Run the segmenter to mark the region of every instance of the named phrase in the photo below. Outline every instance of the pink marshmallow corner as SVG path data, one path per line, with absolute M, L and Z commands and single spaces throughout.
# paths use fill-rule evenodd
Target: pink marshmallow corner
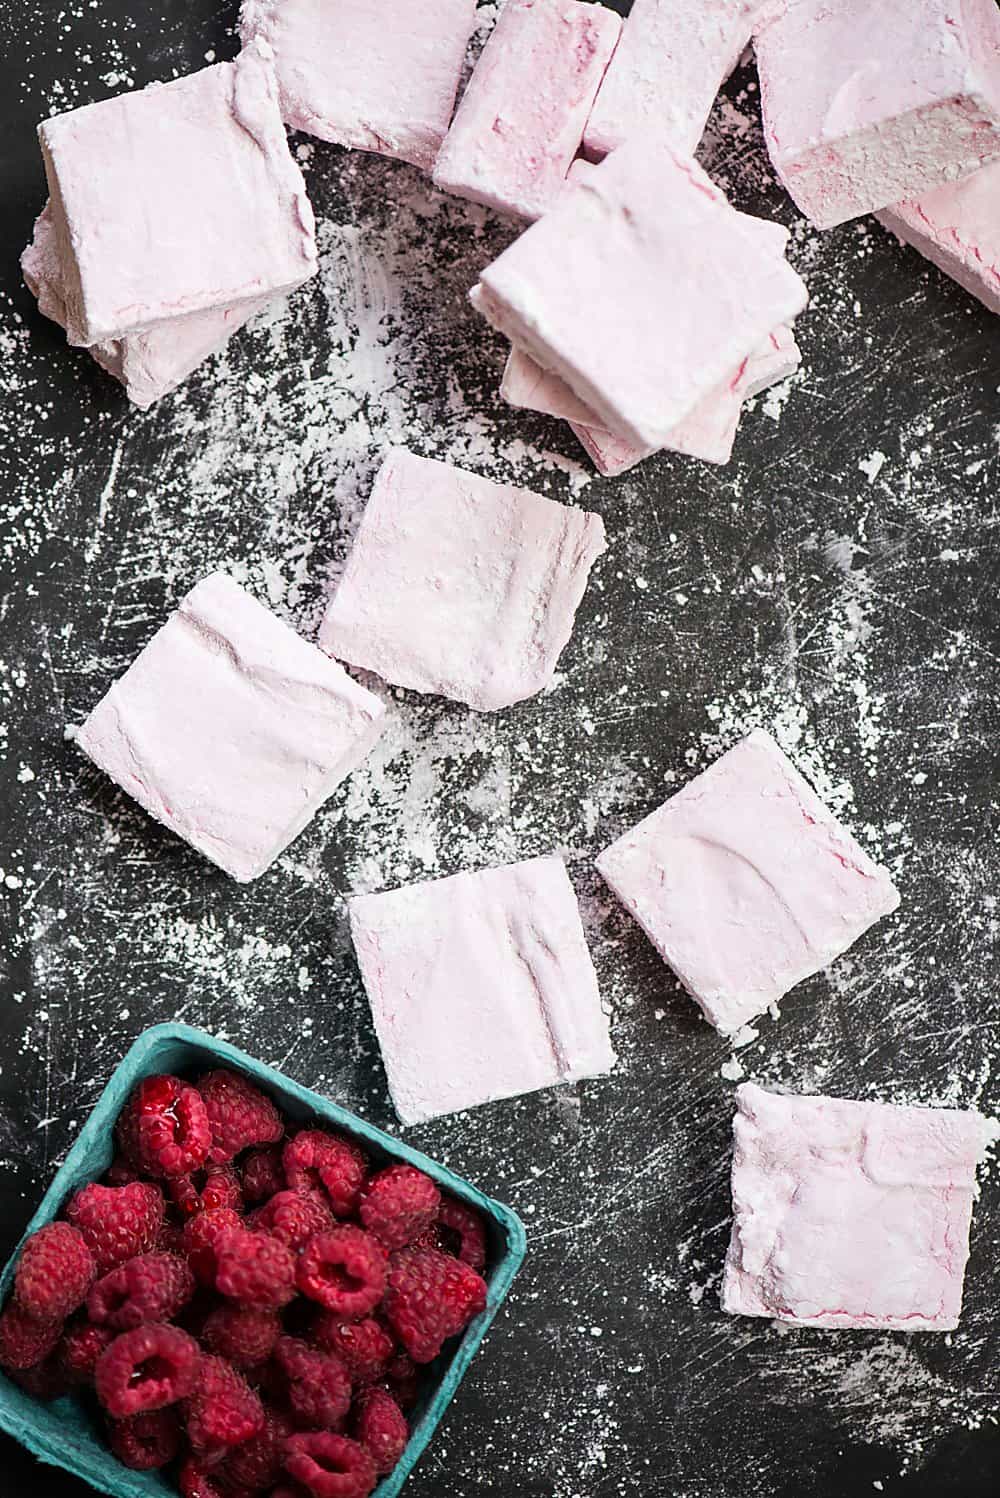
M 766 141 L 775 169 L 800 210 L 819 228 L 828 228 L 959 179 L 1000 155 L 1000 14 L 994 0 L 968 0 L 957 8 L 951 0 L 850 0 L 791 0 L 762 27 L 756 41 Z
M 361 763 L 383 730 L 384 706 L 313 645 L 304 640 L 224 574 L 215 573 L 194 588 L 74 735 L 81 750 L 151 815 L 241 883 L 258 878 L 305 827 L 344 778 Z
M 738 1088 L 732 1178 L 734 1222 L 721 1293 L 722 1308 L 730 1314 L 765 1317 L 804 1327 L 948 1331 L 959 1325 L 978 1165 L 992 1136 L 987 1120 L 973 1112 L 770 1093 L 751 1083 Z
M 329 603 L 320 631 L 320 645 L 332 656 L 416 692 L 442 695 L 481 711 L 496 711 L 537 694 L 549 685 L 570 635 L 593 563 L 606 549 L 604 526 L 598 516 L 397 448 L 389 452 L 379 473 L 341 582 Z
M 758 728 L 597 858 L 597 868 L 715 1027 L 730 1036 L 775 1004 L 791 989 L 841 956 L 877 921 L 897 908 L 900 899 L 887 870 L 877 865 L 830 812 L 769 734 Z
M 404 1125 L 418 1124 L 451 1113 L 563 1083 L 599 1076 L 611 1070 L 615 1059 L 575 895 L 561 859 L 547 857 L 352 899 L 349 903 L 351 929 L 396 1111 Z
M 441 189 L 516 217 L 533 220 L 548 210 L 563 189 L 567 173 L 581 143 L 584 128 L 601 81 L 621 33 L 620 17 L 602 5 L 575 0 L 507 0 L 473 73 L 434 168 L 433 181 Z
M 63 296 L 69 342 L 84 346 L 107 343 L 188 315 L 260 302 L 295 288 L 315 273 L 317 266 L 314 220 L 301 173 L 291 156 L 278 107 L 277 85 L 268 49 L 255 45 L 238 58 L 166 84 L 156 84 L 54 117 L 39 127 L 63 280 Z
M 411 0 L 262 0 L 243 0 L 239 26 L 244 46 L 261 39 L 275 54 L 283 117 L 289 126 L 331 143 L 388 156 L 430 172 L 449 127 L 476 12 L 476 0 L 434 0 L 432 5 L 414 4 Z
M 915 200 L 880 210 L 876 216 L 885 228 L 918 251 L 994 313 L 1000 315 L 1000 160 L 983 167 L 965 180 L 936 189 Z

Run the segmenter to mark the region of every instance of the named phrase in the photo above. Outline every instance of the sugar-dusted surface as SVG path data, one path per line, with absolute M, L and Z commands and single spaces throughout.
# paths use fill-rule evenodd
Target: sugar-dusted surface
M 1000 195 L 1000 161 L 996 161 L 958 182 L 946 185 L 915 199 L 894 204 L 875 215 L 884 226 L 905 242 L 910 244 L 994 312 L 1000 314 L 1000 217 L 996 211 Z
M 340 896 L 562 848 L 582 902 L 620 1064 L 610 1077 L 408 1130 L 408 1136 L 521 1210 L 533 1237 L 523 1277 L 406 1498 L 650 1498 L 650 1472 L 683 1498 L 993 1497 L 1000 1454 L 997 1300 L 989 1285 L 1000 1251 L 996 1168 L 984 1176 L 962 1325 L 950 1338 L 788 1331 L 721 1313 L 716 1294 L 729 1231 L 729 1148 L 734 1074 L 803 1091 L 1000 1110 L 996 797 L 1000 771 L 997 322 L 977 303 L 870 223 L 818 235 L 800 225 L 771 179 L 742 73 L 709 126 L 710 162 L 741 208 L 785 216 L 814 301 L 796 327 L 805 365 L 746 415 L 728 471 L 659 456 L 617 483 L 596 482 L 559 424 L 506 409 L 495 395 L 506 352 L 463 304 L 464 291 L 507 233 L 490 215 L 431 194 L 415 172 L 313 146 L 306 175 L 323 221 L 321 277 L 233 340 L 226 354 L 145 417 L 35 312 L 14 267 L 45 195 L 33 133 L 40 115 L 232 53 L 231 13 L 205 1 L 113 0 L 64 10 L 0 1 L 14 44 L 0 56 L 5 142 L 0 293 L 0 557 L 4 570 L 0 684 L 4 993 L 0 1008 L 0 1220 L 7 1249 L 127 1041 L 148 1023 L 179 1013 L 233 1039 L 382 1124 L 394 1120 Z M 287 620 L 315 629 L 326 579 L 340 568 L 383 446 L 395 441 L 603 513 L 612 544 L 551 694 L 485 721 L 447 704 L 395 698 L 384 745 L 269 876 L 236 888 L 157 828 L 61 739 L 153 632 L 186 583 L 218 566 L 232 567 Z M 766 724 L 874 857 L 888 858 L 904 896 L 894 940 L 817 978 L 735 1055 L 716 1038 L 590 868 L 592 855 L 759 722 Z M 86 1496 L 4 1443 L 4 1478 L 37 1498 Z

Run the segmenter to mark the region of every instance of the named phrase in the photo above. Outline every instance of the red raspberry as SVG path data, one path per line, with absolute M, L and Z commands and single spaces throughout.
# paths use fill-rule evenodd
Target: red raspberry
M 211 1166 L 203 1175 L 175 1177 L 167 1183 L 168 1194 L 182 1216 L 189 1217 L 201 1212 L 228 1209 L 241 1213 L 245 1206 L 240 1180 L 232 1165 Z
M 386 1370 L 386 1382 L 390 1392 L 403 1410 L 412 1409 L 417 1403 L 420 1392 L 420 1377 L 417 1367 L 407 1353 L 399 1352 L 390 1362 Z
M 217 1246 L 216 1287 L 220 1293 L 244 1306 L 263 1308 L 279 1308 L 289 1303 L 295 1297 L 295 1258 L 285 1244 L 265 1233 L 254 1233 L 241 1228 L 232 1230 L 223 1235 Z
M 196 1390 L 186 1402 L 185 1409 L 188 1436 L 193 1450 L 207 1459 L 210 1465 L 233 1447 L 239 1446 L 259 1434 L 264 1428 L 264 1410 L 258 1395 L 232 1366 L 222 1358 L 205 1354 L 199 1365 Z
M 367 1162 L 361 1150 L 349 1140 L 317 1129 L 302 1131 L 286 1144 L 283 1153 L 283 1165 L 289 1187 L 296 1190 L 316 1189 L 326 1194 L 335 1216 L 348 1217 L 355 1211 L 359 1193 L 365 1177 Z
M 143 1471 L 159 1469 L 172 1462 L 179 1450 L 181 1435 L 179 1422 L 175 1411 L 170 1408 L 142 1413 L 125 1420 L 111 1422 L 108 1437 L 111 1449 L 120 1462 L 130 1470 Z
M 97 1272 L 102 1274 L 138 1255 L 152 1250 L 157 1243 L 163 1223 L 165 1206 L 162 1193 L 158 1186 L 143 1181 L 120 1187 L 108 1187 L 92 1184 L 77 1192 L 66 1207 L 66 1218 L 81 1232 L 95 1259 Z
M 273 1359 L 287 1381 L 286 1393 L 289 1406 L 298 1425 L 310 1429 L 339 1429 L 351 1405 L 351 1380 L 346 1368 L 337 1358 L 314 1349 L 304 1342 L 291 1337 L 282 1337 L 276 1345 Z
M 119 1154 L 115 1158 L 111 1165 L 102 1178 L 102 1184 L 115 1187 L 126 1185 L 140 1180 L 140 1174 L 136 1166 L 123 1155 Z
M 251 1498 L 249 1491 L 222 1484 L 214 1472 L 210 1473 L 194 1458 L 190 1458 L 182 1466 L 178 1475 L 178 1488 L 183 1498 Z
M 155 1247 L 157 1252 L 171 1253 L 184 1257 L 185 1251 L 183 1244 L 183 1228 L 171 1222 L 165 1221 L 160 1231 Z
M 20 1305 L 11 1301 L 0 1315 L 0 1366 L 8 1370 L 21 1371 L 34 1368 L 49 1358 L 59 1341 L 62 1333 L 62 1322 L 58 1320 L 39 1320 L 29 1316 Z
M 265 1424 L 263 1430 L 249 1441 L 239 1447 L 228 1457 L 220 1474 L 228 1492 L 233 1485 L 256 1492 L 269 1488 L 281 1479 L 285 1441 L 294 1433 L 295 1427 L 285 1414 L 274 1409 L 265 1411 Z
M 352 1427 L 355 1438 L 370 1453 L 378 1475 L 387 1475 L 396 1467 L 410 1438 L 408 1424 L 399 1405 L 388 1392 L 380 1388 L 369 1388 L 360 1393 L 355 1403 L 352 1415 Z
M 409 1248 L 393 1257 L 385 1300 L 385 1313 L 390 1324 L 405 1348 L 416 1363 L 427 1363 L 437 1356 L 446 1340 L 462 1331 L 468 1322 L 486 1307 L 487 1285 L 480 1275 L 457 1259 L 432 1249 Z
M 199 1079 L 197 1086 L 205 1105 L 212 1132 L 212 1142 L 208 1161 L 214 1165 L 225 1164 L 248 1147 L 274 1144 L 284 1136 L 284 1126 L 281 1116 L 273 1101 L 240 1074 L 225 1070 L 216 1070 Z
M 109 1327 L 96 1326 L 87 1321 L 81 1321 L 65 1331 L 57 1354 L 67 1381 L 75 1385 L 93 1385 L 97 1360 L 115 1338 L 116 1332 Z
M 334 1219 L 324 1198 L 317 1193 L 285 1190 L 272 1197 L 255 1215 L 254 1227 L 266 1231 L 286 1244 L 293 1252 L 299 1250 L 315 1235 L 334 1226 Z
M 207 1348 L 241 1368 L 249 1368 L 268 1360 L 281 1333 L 281 1323 L 277 1312 L 269 1309 L 223 1305 L 212 1311 L 205 1321 L 202 1331 L 202 1341 Z
M 195 1293 L 195 1277 L 185 1260 L 172 1254 L 152 1253 L 135 1257 L 102 1278 L 91 1289 L 87 1303 L 89 1318 L 98 1325 L 107 1325 L 118 1331 L 127 1331 L 146 1323 L 172 1320 Z
M 342 1225 L 312 1238 L 301 1252 L 296 1271 L 298 1289 L 309 1298 L 347 1319 L 363 1318 L 378 1306 L 385 1292 L 388 1266 L 387 1253 L 375 1237 L 352 1225 Z
M 151 1324 L 120 1334 L 102 1354 L 96 1366 L 95 1383 L 98 1398 L 109 1414 L 118 1420 L 162 1408 L 188 1397 L 199 1375 L 199 1350 L 193 1338 L 178 1328 L 159 1324 Z
M 145 1174 L 160 1177 L 184 1176 L 201 1168 L 205 1163 L 211 1143 L 211 1129 L 205 1105 L 197 1089 L 173 1076 L 158 1076 L 145 1079 L 137 1086 L 119 1118 L 116 1133 L 122 1153 Z
M 285 1452 L 285 1467 L 290 1476 L 298 1482 L 315 1498 L 366 1498 L 375 1486 L 376 1474 L 372 1459 L 365 1449 L 354 1441 L 333 1433 L 320 1432 L 295 1435 L 287 1442 Z
M 373 1319 L 350 1322 L 324 1310 L 318 1317 L 313 1328 L 313 1338 L 320 1348 L 339 1357 L 347 1368 L 355 1384 L 363 1385 L 383 1378 L 395 1351 L 393 1339 L 381 1324 Z
M 96 1275 L 94 1258 L 82 1234 L 67 1222 L 55 1222 L 47 1225 L 27 1240 L 20 1256 L 15 1276 L 15 1299 L 25 1312 L 37 1320 L 62 1320 L 81 1305 Z
M 412 1166 L 401 1164 L 388 1167 L 371 1178 L 362 1193 L 359 1212 L 363 1225 L 379 1239 L 388 1250 L 402 1249 L 433 1224 L 437 1217 L 441 1201 L 440 1190 L 430 1178 Z
M 260 1149 L 249 1152 L 242 1163 L 242 1181 L 245 1200 L 251 1203 L 263 1202 L 285 1189 L 286 1182 L 282 1162 L 282 1150 L 280 1146 L 273 1146 L 266 1149 Z
M 185 1223 L 182 1235 L 182 1248 L 199 1283 L 208 1288 L 214 1288 L 217 1266 L 217 1252 L 222 1240 L 231 1231 L 243 1229 L 243 1223 L 238 1214 L 228 1209 L 220 1209 L 214 1212 L 200 1214 Z
M 51 1357 L 29 1369 L 18 1371 L 10 1371 L 9 1376 L 13 1382 L 32 1398 L 47 1403 L 62 1397 L 70 1391 L 69 1384 L 57 1358 Z
M 443 1196 L 438 1219 L 439 1224 L 445 1231 L 445 1249 L 454 1252 L 455 1256 L 478 1272 L 483 1272 L 487 1258 L 487 1235 L 485 1223 L 481 1215 L 469 1206 L 449 1196 Z

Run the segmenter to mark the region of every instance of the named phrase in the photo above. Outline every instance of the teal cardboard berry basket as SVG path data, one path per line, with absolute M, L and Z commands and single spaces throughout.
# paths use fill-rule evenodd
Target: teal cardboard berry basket
M 224 1065 L 245 1074 L 268 1092 L 292 1119 L 330 1125 L 357 1140 L 376 1162 L 407 1162 L 427 1173 L 451 1194 L 479 1210 L 488 1222 L 489 1254 L 485 1275 L 490 1290 L 486 1310 L 471 1323 L 456 1346 L 429 1367 L 427 1387 L 411 1417 L 411 1437 L 397 1468 L 375 1488 L 374 1498 L 395 1498 L 433 1435 L 509 1289 L 525 1255 L 525 1232 L 516 1214 L 447 1169 L 324 1098 L 225 1043 L 185 1026 L 164 1024 L 143 1032 L 120 1063 L 25 1233 L 25 1238 L 57 1217 L 67 1199 L 82 1186 L 99 1178 L 112 1162 L 114 1122 L 133 1087 L 145 1077 L 165 1072 L 188 1072 Z M 47 1405 L 33 1399 L 0 1373 L 0 1425 L 43 1462 L 63 1468 L 112 1498 L 177 1498 L 177 1490 L 168 1479 L 156 1473 L 136 1473 L 122 1466 L 111 1453 L 86 1408 L 69 1396 Z M 11 1288 L 20 1245 L 0 1277 L 0 1296 L 5 1300 Z

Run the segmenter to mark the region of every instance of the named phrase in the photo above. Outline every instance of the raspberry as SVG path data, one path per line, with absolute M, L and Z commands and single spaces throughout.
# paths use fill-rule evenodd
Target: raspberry
M 195 1453 L 204 1455 L 210 1464 L 230 1448 L 238 1446 L 258 1435 L 264 1427 L 264 1410 L 259 1397 L 233 1367 L 222 1358 L 206 1355 L 201 1358 L 197 1380 L 197 1389 L 186 1402 L 185 1411 L 188 1437 Z
M 58 1354 L 60 1365 L 68 1382 L 77 1385 L 93 1385 L 96 1363 L 101 1355 L 115 1338 L 116 1334 L 110 1327 L 96 1326 L 87 1321 L 82 1321 L 66 1330 L 59 1347 Z
M 211 1142 L 211 1129 L 205 1105 L 197 1089 L 173 1076 L 158 1076 L 143 1080 L 134 1091 L 119 1118 L 116 1131 L 120 1149 L 127 1159 L 145 1174 L 161 1177 L 185 1176 L 205 1165 Z
M 81 1305 L 96 1275 L 94 1258 L 82 1234 L 67 1222 L 55 1222 L 47 1225 L 26 1241 L 16 1269 L 15 1300 L 27 1314 L 37 1320 L 62 1320 Z
M 12 1381 L 33 1399 L 47 1403 L 60 1398 L 70 1392 L 68 1381 L 56 1357 L 50 1357 L 43 1362 L 31 1368 L 20 1371 L 11 1371 L 9 1375 Z
M 111 1449 L 122 1464 L 131 1470 L 144 1471 L 162 1468 L 175 1459 L 180 1445 L 180 1428 L 176 1413 L 169 1408 L 139 1414 L 124 1420 L 111 1422 L 108 1438 Z
M 433 1361 L 446 1340 L 462 1331 L 471 1318 L 486 1307 L 487 1284 L 471 1267 L 452 1257 L 432 1249 L 409 1248 L 393 1257 L 385 1300 L 385 1313 L 390 1324 L 410 1356 L 419 1364 Z
M 155 1247 L 157 1252 L 170 1253 L 185 1256 L 185 1251 L 183 1245 L 183 1228 L 171 1222 L 165 1221 L 159 1233 Z
M 294 1435 L 286 1444 L 285 1467 L 290 1476 L 302 1485 L 313 1498 L 366 1498 L 375 1486 L 376 1472 L 373 1460 L 364 1448 L 350 1439 L 327 1432 Z
M 355 1404 L 352 1419 L 352 1427 L 355 1438 L 369 1452 L 378 1475 L 386 1475 L 394 1469 L 401 1457 L 409 1439 L 409 1428 L 400 1406 L 386 1390 L 379 1388 L 370 1388 L 361 1392 Z
M 248 1490 L 235 1488 L 227 1485 L 225 1489 L 215 1475 L 206 1471 L 199 1462 L 192 1458 L 183 1464 L 178 1475 L 178 1485 L 182 1498 L 251 1498 Z
M 58 1320 L 39 1320 L 30 1316 L 15 1302 L 10 1302 L 0 1316 L 0 1367 L 19 1372 L 34 1368 L 48 1359 L 59 1341 L 62 1331 L 62 1322 Z
M 233 1485 L 256 1492 L 269 1488 L 281 1479 L 285 1441 L 294 1433 L 293 1423 L 278 1410 L 267 1410 L 265 1414 L 265 1425 L 260 1433 L 238 1448 L 228 1457 L 220 1474 L 228 1492 Z
M 337 1358 L 314 1349 L 298 1339 L 283 1336 L 275 1347 L 274 1360 L 287 1381 L 287 1401 L 294 1417 L 300 1426 L 312 1429 L 339 1429 L 351 1405 L 351 1380 L 346 1368 Z
M 359 1213 L 363 1225 L 379 1239 L 388 1250 L 397 1250 L 403 1248 L 433 1224 L 437 1217 L 441 1201 L 440 1190 L 430 1178 L 412 1166 L 402 1164 L 388 1167 L 371 1178 L 362 1194 Z
M 323 1197 L 317 1193 L 285 1190 L 272 1197 L 255 1216 L 254 1227 L 267 1231 L 294 1251 L 301 1249 L 314 1235 L 334 1227 L 334 1219 Z
M 185 1217 L 193 1216 L 200 1212 L 227 1209 L 242 1213 L 245 1204 L 240 1180 L 234 1168 L 230 1165 L 210 1167 L 203 1175 L 174 1177 L 167 1184 L 168 1194 L 180 1213 Z
M 449 1196 L 443 1196 L 438 1218 L 439 1226 L 445 1230 L 445 1248 L 453 1251 L 455 1256 L 478 1272 L 482 1271 L 485 1266 L 487 1257 L 487 1236 L 485 1222 L 479 1213 L 465 1204 Z
M 243 1229 L 242 1219 L 230 1209 L 220 1209 L 214 1212 L 199 1214 L 185 1224 L 182 1234 L 182 1248 L 199 1283 L 208 1288 L 214 1287 L 217 1267 L 217 1250 L 223 1238 L 231 1231 Z
M 395 1349 L 391 1336 L 379 1322 L 373 1319 L 349 1322 L 329 1312 L 322 1311 L 316 1321 L 313 1330 L 314 1341 L 323 1350 L 339 1357 L 346 1367 L 354 1383 L 361 1385 L 379 1380 L 384 1376 Z
M 399 1351 L 386 1368 L 386 1381 L 389 1391 L 403 1410 L 410 1410 L 417 1402 L 420 1391 L 419 1373 L 415 1364 L 408 1354 Z
M 91 1288 L 87 1303 L 88 1313 L 93 1323 L 109 1326 L 118 1331 L 128 1331 L 145 1323 L 172 1320 L 195 1293 L 195 1277 L 185 1260 L 173 1254 L 151 1253 L 134 1258 L 102 1278 Z
M 202 1331 L 202 1341 L 207 1348 L 241 1368 L 250 1368 L 265 1361 L 271 1354 L 281 1332 L 281 1323 L 278 1315 L 274 1310 L 224 1305 L 212 1311 L 205 1321 Z
M 218 1243 L 215 1284 L 220 1293 L 244 1306 L 279 1308 L 285 1305 L 295 1297 L 295 1258 L 285 1244 L 265 1233 L 253 1233 L 241 1228 L 226 1232 Z
M 213 1165 L 225 1164 L 248 1147 L 274 1144 L 284 1136 L 284 1126 L 280 1115 L 272 1100 L 237 1072 L 217 1070 L 202 1076 L 197 1085 L 207 1111 L 212 1137 L 209 1161 Z
M 315 1129 L 302 1131 L 286 1144 L 283 1153 L 283 1165 L 289 1187 L 296 1190 L 317 1189 L 326 1194 L 335 1216 L 348 1217 L 354 1212 L 366 1170 L 366 1160 L 360 1149 L 347 1139 Z
M 260 1149 L 249 1152 L 242 1163 L 242 1182 L 245 1199 L 251 1203 L 263 1202 L 285 1189 L 286 1182 L 282 1165 L 282 1150 L 280 1146 L 273 1146 L 266 1149 Z
M 118 1154 L 102 1179 L 102 1184 L 110 1186 L 122 1186 L 136 1182 L 141 1178 L 138 1169 L 122 1154 Z
M 95 1372 L 95 1383 L 98 1399 L 112 1417 L 119 1419 L 163 1408 L 188 1396 L 199 1376 L 199 1351 L 195 1340 L 180 1329 L 160 1324 L 151 1324 L 120 1334 L 98 1359 Z
M 165 1205 L 159 1186 L 144 1182 L 136 1182 L 122 1187 L 108 1187 L 92 1184 L 77 1192 L 66 1208 L 66 1217 L 82 1234 L 95 1259 L 97 1272 L 102 1274 L 138 1255 L 152 1250 L 156 1244 L 163 1224 Z
M 296 1283 L 304 1295 L 343 1317 L 352 1319 L 364 1317 L 379 1304 L 385 1292 L 388 1263 L 386 1252 L 376 1238 L 353 1225 L 342 1225 L 312 1238 L 301 1252 L 296 1271 Z

